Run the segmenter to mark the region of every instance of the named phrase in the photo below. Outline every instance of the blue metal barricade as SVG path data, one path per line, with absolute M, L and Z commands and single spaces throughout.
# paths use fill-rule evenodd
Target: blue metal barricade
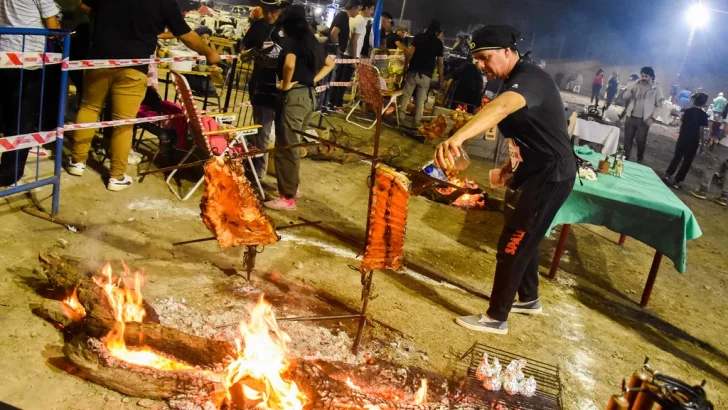
M 8 188 L 0 191 L 0 198 L 26 192 L 48 185 L 53 185 L 52 206 L 52 216 L 57 214 L 60 202 L 60 180 L 62 166 L 63 134 L 68 83 L 68 72 L 63 69 L 59 70 L 57 121 L 53 122 L 50 127 L 44 121 L 44 106 L 46 94 L 57 90 L 49 85 L 49 69 L 57 64 L 60 68 L 68 59 L 70 48 L 70 31 L 27 28 L 0 27 L 0 36 L 22 36 L 22 50 L 0 51 L 0 74 L 3 78 L 2 91 L 7 96 L 17 94 L 17 105 L 9 102 L 0 103 L 3 121 L 3 136 L 0 140 L 0 150 L 5 166 L 0 167 L 0 182 Z M 55 155 L 53 176 L 40 180 L 40 163 L 41 153 L 40 146 L 55 141 Z M 34 181 L 20 183 L 30 165 L 25 165 L 28 151 L 35 149 Z M 44 52 L 26 51 L 29 36 L 43 36 L 45 40 Z M 29 112 L 23 113 L 23 107 L 37 107 L 37 125 L 34 112 L 32 121 L 28 121 Z M 48 46 L 51 41 L 62 48 L 61 53 L 52 53 Z M 6 110 L 14 110 L 14 127 L 9 127 L 6 120 L 12 112 Z M 17 89 L 9 86 L 8 81 L 18 75 Z M 14 164 L 14 169 L 7 170 L 7 164 Z M 39 95 L 35 92 L 40 84 Z M 40 70 L 40 79 L 37 78 Z

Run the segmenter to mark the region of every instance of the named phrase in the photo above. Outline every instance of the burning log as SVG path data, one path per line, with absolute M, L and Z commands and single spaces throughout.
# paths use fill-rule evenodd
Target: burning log
M 241 246 L 270 245 L 278 242 L 278 237 L 272 220 L 265 214 L 244 173 L 242 165 L 218 157 L 209 161 L 205 166 L 205 190 L 200 207 L 203 221 L 210 231 L 215 234 L 221 247 L 226 248 Z
M 193 398 L 197 401 L 205 401 L 215 396 L 215 392 L 221 392 L 221 377 L 211 372 L 197 370 L 191 367 L 181 370 L 163 370 L 131 364 L 112 356 L 101 341 L 87 336 L 79 336 L 64 345 L 63 350 L 66 357 L 84 373 L 85 378 L 103 386 L 134 397 L 154 399 L 163 399 L 184 397 Z
M 146 313 L 141 323 L 125 323 L 124 341 L 131 346 L 145 345 L 155 350 L 181 359 L 193 365 L 213 368 L 222 364 L 236 351 L 230 342 L 210 340 L 188 334 L 159 324 L 157 315 L 150 306 L 143 302 L 141 303 Z M 78 300 L 86 312 L 82 327 L 89 336 L 100 338 L 106 335 L 115 328 L 117 320 L 103 288 L 92 279 L 92 275 L 83 273 L 79 268 L 77 261 L 41 254 L 40 258 L 50 284 L 53 288 L 70 294 L 77 288 Z
M 386 269 L 401 270 L 403 265 L 405 232 L 409 195 L 410 181 L 403 175 L 386 166 L 378 166 L 373 188 L 374 192 L 373 202 L 369 219 L 366 249 L 360 271 L 364 273 L 377 269 Z
M 30 305 L 33 313 L 42 318 L 47 320 L 52 323 L 57 325 L 62 328 L 69 328 L 79 323 L 84 319 L 84 315 L 77 311 L 67 304 L 67 303 L 55 300 L 46 300 L 41 303 Z

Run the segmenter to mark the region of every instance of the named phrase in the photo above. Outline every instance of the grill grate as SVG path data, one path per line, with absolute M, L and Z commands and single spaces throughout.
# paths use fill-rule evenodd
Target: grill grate
M 467 379 L 465 385 L 465 390 L 468 400 L 484 408 L 490 408 L 494 404 L 502 404 L 510 409 L 531 410 L 562 410 L 562 404 L 559 368 L 548 364 L 520 356 L 498 349 L 475 343 L 460 359 L 469 361 L 467 368 Z M 526 359 L 527 364 L 523 371 L 526 377 L 533 376 L 537 383 L 537 391 L 534 397 L 526 397 L 518 395 L 509 395 L 503 391 L 495 392 L 487 390 L 483 387 L 481 382 L 476 379 L 476 372 L 485 352 L 492 358 L 497 357 L 504 368 L 513 360 L 520 358 Z

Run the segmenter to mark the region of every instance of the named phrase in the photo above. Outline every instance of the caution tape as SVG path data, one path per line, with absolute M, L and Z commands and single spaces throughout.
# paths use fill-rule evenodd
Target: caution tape
M 58 53 L 26 52 L 0 52 L 0 69 L 5 68 L 30 67 L 36 67 L 44 65 L 58 64 L 62 63 L 63 59 L 62 54 Z
M 404 57 L 401 55 L 377 55 L 370 58 L 363 58 L 347 59 L 335 58 L 335 63 L 340 64 L 347 64 L 366 63 L 370 63 L 374 60 L 388 60 L 397 59 L 404 60 Z
M 61 64 L 64 71 L 70 71 L 109 68 L 118 68 L 154 64 L 172 63 L 190 61 L 206 61 L 206 57 L 202 56 L 193 56 L 189 57 L 152 58 L 140 59 L 110 59 L 88 60 L 81 60 L 71 61 L 67 59 Z M 238 55 L 220 55 L 221 59 L 225 61 L 237 59 Z
M 4 138 L 0 138 L 0 152 L 12 151 L 22 149 L 27 149 L 46 144 L 54 141 L 58 138 L 63 138 L 63 129 L 56 129 L 58 130 L 43 132 L 39 132 L 15 136 Z

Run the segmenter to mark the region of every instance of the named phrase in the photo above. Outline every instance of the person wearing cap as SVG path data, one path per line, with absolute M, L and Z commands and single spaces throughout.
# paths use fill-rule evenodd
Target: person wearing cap
M 351 59 L 358 57 L 346 53 L 349 48 L 351 29 L 350 21 L 354 19 L 359 13 L 361 9 L 361 4 L 360 0 L 349 0 L 343 11 L 336 15 L 332 23 L 329 39 L 332 46 L 335 47 L 336 53 L 343 59 Z M 353 64 L 342 64 L 337 66 L 333 81 L 340 82 L 350 82 L 354 75 L 355 67 Z M 333 110 L 340 110 L 344 103 L 344 96 L 346 91 L 346 87 L 331 87 L 329 104 Z
M 157 47 L 157 37 L 167 28 L 189 48 L 206 57 L 208 65 L 213 66 L 221 62 L 219 54 L 203 42 L 198 34 L 190 29 L 175 0 L 139 1 L 95 0 L 81 0 L 81 10 L 94 16 L 94 26 L 92 42 L 88 54 L 88 59 L 144 59 L 153 55 Z M 134 119 L 146 94 L 148 65 L 129 67 L 96 69 L 85 71 L 83 96 L 76 123 L 90 123 L 99 121 L 99 114 L 109 96 L 111 101 L 112 120 Z M 133 181 L 126 173 L 133 135 L 133 125 L 121 125 L 113 128 L 110 144 L 111 166 L 107 189 L 111 191 L 119 191 L 129 188 Z M 73 138 L 72 157 L 66 169 L 70 175 L 83 176 L 95 129 L 90 128 L 76 131 Z
M 438 145 L 435 156 L 435 165 L 443 169 L 452 168 L 456 158 L 461 156 L 463 143 L 497 126 L 509 142 L 510 156 L 503 168 L 491 170 L 491 185 L 495 188 L 507 185 L 505 208 L 506 221 L 497 246 L 497 261 L 490 305 L 486 312 L 456 318 L 456 323 L 474 331 L 504 334 L 508 332 L 507 321 L 510 313 L 537 314 L 543 311 L 538 291 L 539 281 L 539 247 L 555 216 L 571 192 L 576 179 L 577 169 L 573 147 L 569 136 L 564 105 L 558 87 L 551 76 L 537 65 L 522 60 L 517 48 L 517 42 L 520 38 L 520 31 L 508 26 L 487 26 L 474 32 L 470 46 L 478 67 L 486 76 L 489 82 L 496 79 L 503 80 L 502 93 L 482 109 L 463 127 L 449 139 Z
M 440 33 L 440 21 L 432 20 L 426 32 L 416 35 L 407 52 L 409 56 L 409 66 L 405 78 L 400 110 L 400 120 L 404 122 L 404 117 L 411 98 L 415 94 L 415 111 L 414 115 L 415 127 L 419 126 L 423 116 L 425 104 L 431 84 L 434 71 L 437 65 L 439 77 L 439 84 L 444 87 L 444 45 L 438 37 Z
M 667 184 L 679 190 L 682 183 L 685 179 L 692 165 L 692 163 L 698 151 L 704 129 L 708 127 L 708 115 L 704 109 L 708 101 L 708 95 L 701 93 L 697 93 L 693 98 L 693 107 L 684 111 L 681 121 L 681 127 L 675 149 L 674 156 L 668 168 L 665 173 L 664 180 Z M 673 175 L 682 161 L 682 166 L 673 180 Z
M 253 70 L 248 83 L 248 87 L 253 114 L 253 122 L 261 126 L 257 135 L 250 139 L 251 144 L 261 150 L 267 150 L 272 140 L 272 128 L 274 123 L 277 104 L 280 93 L 276 86 L 276 73 L 279 59 L 281 38 L 279 34 L 281 29 L 277 21 L 282 11 L 290 3 L 276 0 L 259 0 L 259 5 L 262 10 L 262 17 L 251 24 L 242 41 L 241 59 L 252 57 L 254 61 Z M 253 159 L 255 171 L 260 181 L 264 180 L 267 174 L 269 156 L 265 153 L 262 157 Z
M 281 50 L 277 74 L 281 80 L 279 87 L 282 93 L 276 117 L 276 132 L 275 147 L 282 147 L 301 143 L 301 136 L 295 132 L 305 132 L 313 115 L 316 99 L 315 84 L 329 74 L 335 66 L 334 59 L 326 55 L 322 45 L 316 39 L 312 29 L 306 19 L 306 11 L 303 6 L 293 5 L 287 9 L 281 18 L 281 26 L 285 36 L 281 40 Z M 296 211 L 296 199 L 302 195 L 299 189 L 300 177 L 300 149 L 288 149 L 274 153 L 277 183 L 280 196 L 275 200 L 265 202 L 265 206 L 271 209 L 286 211 Z
M 625 137 L 624 146 L 626 159 L 629 161 L 635 139 L 637 144 L 637 163 L 643 163 L 649 129 L 654 122 L 656 117 L 659 115 L 657 109 L 661 106 L 665 99 L 663 92 L 659 84 L 655 80 L 655 73 L 652 67 L 647 66 L 642 68 L 640 74 L 640 80 L 625 91 L 623 98 L 630 101 L 624 112 L 627 118 L 625 122 Z

